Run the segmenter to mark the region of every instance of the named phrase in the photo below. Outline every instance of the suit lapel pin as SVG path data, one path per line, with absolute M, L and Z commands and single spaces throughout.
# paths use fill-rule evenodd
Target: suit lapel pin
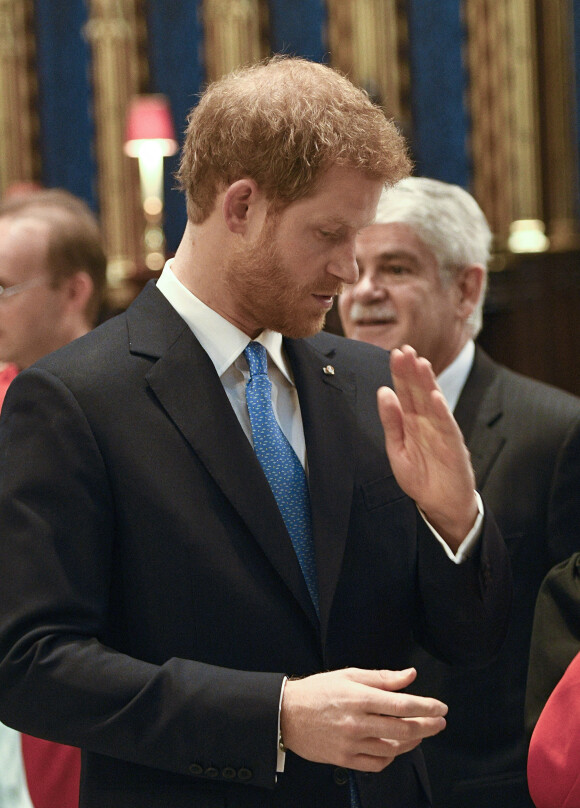
M 331 365 L 326 365 L 323 369 L 323 373 L 326 375 L 333 375 L 335 374 L 335 370 L 333 366 Z

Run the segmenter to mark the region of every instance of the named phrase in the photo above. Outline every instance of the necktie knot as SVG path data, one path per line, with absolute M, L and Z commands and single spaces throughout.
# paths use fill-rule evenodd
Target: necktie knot
M 257 342 L 253 341 L 248 344 L 244 351 L 244 354 L 248 363 L 251 378 L 257 375 L 267 375 L 267 352 L 264 346 Z

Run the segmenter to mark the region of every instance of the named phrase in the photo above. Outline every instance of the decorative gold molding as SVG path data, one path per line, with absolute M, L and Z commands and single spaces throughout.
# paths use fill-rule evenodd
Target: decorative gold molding
M 519 219 L 543 219 L 543 204 L 539 115 L 537 34 L 535 10 L 529 0 L 510 0 L 506 2 L 495 0 L 464 0 L 463 7 L 467 29 L 467 55 L 470 77 L 469 97 L 472 123 L 471 141 L 474 171 L 473 190 L 502 246 L 508 235 L 510 224 Z
M 37 181 L 40 176 L 40 161 L 37 143 L 39 124 L 37 114 L 33 111 L 37 93 L 36 75 L 33 64 L 34 60 L 33 5 L 32 0 L 0 0 L 0 194 L 13 183 L 20 182 Z
M 332 65 L 348 75 L 354 83 L 366 89 L 374 99 L 383 105 L 387 114 L 402 122 L 408 122 L 410 118 L 409 99 L 409 71 L 407 59 L 408 39 L 405 4 L 402 0 L 327 0 L 328 18 L 328 40 Z
M 265 57 L 269 51 L 266 35 L 268 20 L 268 9 L 266 0 L 204 0 L 202 7 L 204 30 L 205 63 L 207 79 L 212 81 L 240 66 L 254 63 Z
M 108 275 L 110 283 L 114 285 L 131 276 L 142 267 L 143 255 L 142 237 L 144 230 L 144 221 L 140 201 L 138 169 L 136 161 L 126 156 L 123 150 L 126 110 L 131 96 L 143 90 L 143 60 L 139 60 L 143 30 L 139 19 L 143 19 L 140 0 L 89 0 L 89 17 L 85 31 L 92 50 L 92 66 L 98 183 L 101 225 L 109 260 Z

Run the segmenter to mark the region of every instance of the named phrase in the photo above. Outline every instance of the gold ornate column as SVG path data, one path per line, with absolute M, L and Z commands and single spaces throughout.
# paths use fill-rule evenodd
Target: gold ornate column
M 139 194 L 139 180 L 136 162 L 125 155 L 123 149 L 126 112 L 130 97 L 143 89 L 146 61 L 140 57 L 141 45 L 145 34 L 139 21 L 144 19 L 140 0 L 89 0 L 89 20 L 86 26 L 86 33 L 92 49 L 92 66 L 100 212 L 101 224 L 109 260 L 108 275 L 111 285 L 118 284 L 141 267 L 143 252 L 141 241 L 144 230 L 144 223 Z
M 572 0 L 539 0 L 539 14 L 542 34 L 540 44 L 540 88 L 542 123 L 545 201 L 545 212 L 551 245 L 554 249 L 578 247 L 578 226 L 576 220 L 575 199 L 577 191 L 577 159 L 574 141 L 574 44 L 573 40 L 574 22 Z
M 33 4 L 31 0 L 0 0 L 0 195 L 12 183 L 38 180 L 40 173 L 40 161 L 37 143 L 39 122 L 37 116 L 33 111 L 37 93 L 36 76 L 34 66 Z
M 327 0 L 328 22 L 328 41 L 332 66 L 347 74 L 355 84 L 364 88 L 384 107 L 387 114 L 402 122 L 407 122 L 410 118 L 409 101 L 409 70 L 406 56 L 408 48 L 408 34 L 404 2 L 400 0 Z
M 266 35 L 268 18 L 267 3 L 263 0 L 204 0 L 202 6 L 204 29 L 205 65 L 208 80 L 212 81 L 240 66 L 256 62 L 265 57 L 269 51 Z
M 502 246 L 507 238 L 513 221 L 526 219 L 543 221 L 543 199 L 539 113 L 537 33 L 535 9 L 530 0 L 464 0 L 464 10 L 467 29 L 467 54 L 470 77 L 469 97 L 472 123 L 473 190 Z

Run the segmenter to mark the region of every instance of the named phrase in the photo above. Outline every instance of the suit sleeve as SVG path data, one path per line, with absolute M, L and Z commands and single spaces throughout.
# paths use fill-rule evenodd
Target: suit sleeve
M 506 636 L 511 612 L 512 592 L 511 566 L 506 548 L 492 513 L 484 504 L 484 518 L 480 539 L 471 556 L 460 564 L 452 562 L 423 521 L 419 525 L 418 562 L 418 605 L 416 639 L 433 655 L 449 664 L 477 667 L 487 664 L 499 651 Z
M 137 763 L 186 774 L 195 774 L 194 761 L 224 760 L 252 772 L 254 785 L 275 787 L 278 706 L 283 674 L 235 671 L 177 657 L 158 665 L 119 652 L 107 644 L 107 623 L 111 580 L 115 573 L 114 546 L 117 528 L 109 482 L 99 443 L 75 397 L 64 384 L 44 370 L 32 369 L 18 376 L 7 397 L 0 422 L 0 567 L 4 583 L 0 589 L 0 720 L 24 732 Z

